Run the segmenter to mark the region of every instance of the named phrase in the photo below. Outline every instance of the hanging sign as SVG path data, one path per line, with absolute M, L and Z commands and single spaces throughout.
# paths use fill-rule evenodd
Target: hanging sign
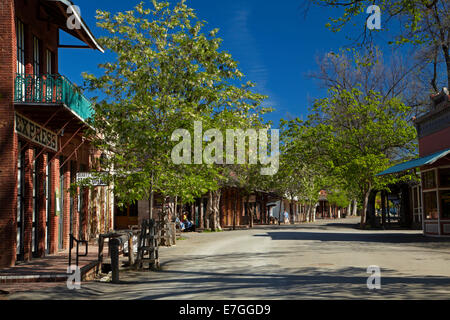
M 56 152 L 57 151 L 57 134 L 49 130 L 27 118 L 15 112 L 15 132 L 20 135 L 42 146 L 50 149 Z
M 93 186 L 108 186 L 108 184 L 104 182 L 101 178 L 94 176 L 94 174 L 90 172 L 80 172 L 76 174 L 76 179 L 77 183 L 81 183 L 81 184 L 85 183 L 90 185 Z

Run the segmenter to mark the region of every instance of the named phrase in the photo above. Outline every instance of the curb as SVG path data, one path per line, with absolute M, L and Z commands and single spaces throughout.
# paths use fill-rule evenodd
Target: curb
M 22 283 L 41 282 L 62 282 L 67 281 L 69 275 L 66 273 L 55 273 L 51 274 L 29 275 L 0 275 L 0 284 Z M 82 281 L 90 280 L 96 272 L 99 264 L 98 261 L 94 261 L 86 265 L 81 268 L 81 273 Z

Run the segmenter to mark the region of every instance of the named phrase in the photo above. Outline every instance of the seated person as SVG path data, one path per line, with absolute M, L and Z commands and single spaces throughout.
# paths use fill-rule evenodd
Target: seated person
M 183 231 L 185 230 L 185 224 L 183 222 L 182 223 L 178 217 L 177 217 L 175 221 L 175 223 L 179 225 L 180 226 L 180 230 Z

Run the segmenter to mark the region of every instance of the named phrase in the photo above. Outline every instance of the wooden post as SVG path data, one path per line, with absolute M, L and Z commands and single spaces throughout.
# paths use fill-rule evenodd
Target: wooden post
M 112 282 L 113 283 L 119 283 L 119 244 L 117 239 L 110 239 L 109 243 L 111 259 Z
M 98 261 L 99 263 L 97 273 L 101 272 L 102 268 L 103 258 L 104 238 L 101 234 L 99 237 L 98 256 Z

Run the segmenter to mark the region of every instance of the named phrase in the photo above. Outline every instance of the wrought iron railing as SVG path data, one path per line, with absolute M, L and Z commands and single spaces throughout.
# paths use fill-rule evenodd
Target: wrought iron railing
M 87 119 L 92 115 L 93 111 L 91 102 L 82 94 L 79 88 L 62 75 L 56 74 L 44 74 L 39 76 L 30 74 L 16 74 L 15 85 L 15 92 L 14 101 L 26 103 L 64 104 L 72 110 L 85 121 Z

